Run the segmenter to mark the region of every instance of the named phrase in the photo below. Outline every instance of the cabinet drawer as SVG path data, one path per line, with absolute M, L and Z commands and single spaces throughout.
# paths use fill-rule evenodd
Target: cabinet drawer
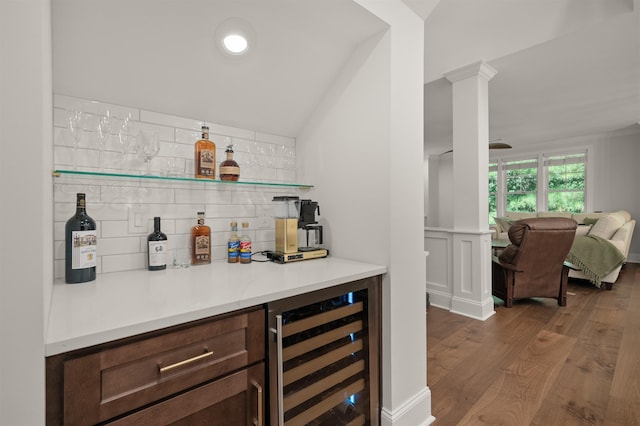
M 113 347 L 88 355 L 64 361 L 64 425 L 85 425 L 99 423 L 240 369 L 264 358 L 264 311 L 261 309 L 176 329 L 151 337 Z
M 260 363 L 199 387 L 113 421 L 106 424 L 113 426 L 147 426 L 161 425 L 184 426 L 202 425 L 211 426 L 263 426 L 265 401 L 264 386 L 264 363 Z

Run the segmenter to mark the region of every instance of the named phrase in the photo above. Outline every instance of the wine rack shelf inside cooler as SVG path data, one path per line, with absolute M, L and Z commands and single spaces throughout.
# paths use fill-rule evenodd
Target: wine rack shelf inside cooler
M 368 343 L 367 290 L 362 290 L 283 313 L 281 318 L 282 407 L 285 426 L 310 425 L 367 425 L 370 410 L 369 403 Z

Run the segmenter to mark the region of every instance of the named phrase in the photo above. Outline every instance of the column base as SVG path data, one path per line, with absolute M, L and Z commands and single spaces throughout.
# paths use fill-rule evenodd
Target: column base
M 383 407 L 381 411 L 381 426 L 426 426 L 432 424 L 436 419 L 431 414 L 431 393 L 429 388 L 426 387 L 395 410 L 390 411 Z

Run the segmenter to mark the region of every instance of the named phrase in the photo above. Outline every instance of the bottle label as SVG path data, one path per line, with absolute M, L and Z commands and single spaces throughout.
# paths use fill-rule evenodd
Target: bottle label
M 214 151 L 205 149 L 200 151 L 199 156 L 200 154 L 200 174 L 205 175 L 213 175 L 213 171 L 215 167 L 215 155 Z
M 241 242 L 240 243 L 240 258 L 245 260 L 251 258 L 251 249 L 252 251 L 251 242 L 249 241 L 243 241 Z
M 195 257 L 197 261 L 205 261 L 209 260 L 210 253 L 209 248 L 209 236 L 196 236 L 194 243 L 194 251 Z
M 239 175 L 240 173 L 240 168 L 237 166 L 220 166 L 220 167 L 219 171 L 220 175 Z
M 240 243 L 239 241 L 229 241 L 228 244 L 228 257 L 231 259 L 235 259 L 239 257 Z
M 162 266 L 166 265 L 167 251 L 167 241 L 149 241 L 148 244 L 149 262 L 149 266 Z
M 83 269 L 97 266 L 96 265 L 97 241 L 97 234 L 96 230 L 90 230 L 86 231 L 72 231 L 72 269 Z

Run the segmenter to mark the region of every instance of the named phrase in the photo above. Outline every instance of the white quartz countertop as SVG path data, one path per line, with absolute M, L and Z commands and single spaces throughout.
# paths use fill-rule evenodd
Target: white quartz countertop
M 49 356 L 224 313 L 386 273 L 386 267 L 332 257 L 282 264 L 267 262 L 253 262 L 249 264 L 231 264 L 220 262 L 181 269 L 169 268 L 163 271 L 149 271 L 145 270 L 100 274 L 95 281 L 79 284 L 66 284 L 62 281 L 54 283 L 45 348 L 45 354 Z

